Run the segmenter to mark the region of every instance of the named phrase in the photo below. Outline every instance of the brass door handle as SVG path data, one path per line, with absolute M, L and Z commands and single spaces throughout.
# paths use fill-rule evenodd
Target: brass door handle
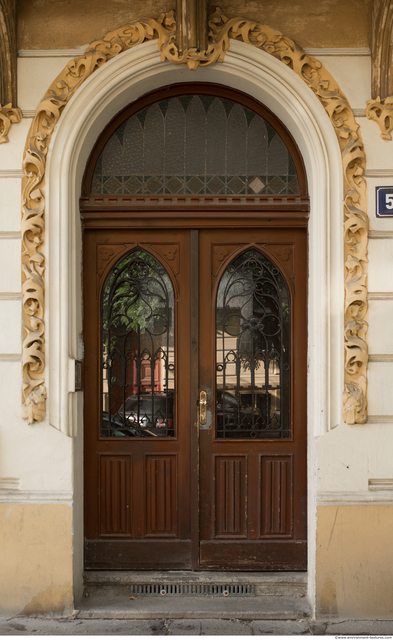
M 202 391 L 200 392 L 199 401 L 199 421 L 201 425 L 206 425 L 207 417 L 207 395 L 206 391 Z

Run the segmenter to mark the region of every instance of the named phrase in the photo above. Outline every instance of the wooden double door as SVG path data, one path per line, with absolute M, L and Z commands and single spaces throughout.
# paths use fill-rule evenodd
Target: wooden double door
M 91 569 L 174 569 L 279 571 L 306 570 L 306 387 L 307 317 L 306 311 L 307 237 L 306 228 L 241 227 L 234 228 L 84 229 L 84 291 L 85 567 Z M 153 349 L 146 348 L 146 331 Z

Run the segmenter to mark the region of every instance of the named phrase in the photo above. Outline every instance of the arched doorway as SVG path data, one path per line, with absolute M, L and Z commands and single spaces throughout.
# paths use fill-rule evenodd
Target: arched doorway
M 87 568 L 158 568 L 298 570 L 306 569 L 306 482 L 307 224 L 309 208 L 303 162 L 291 135 L 272 113 L 248 96 L 219 86 L 198 84 L 168 87 L 144 97 L 113 120 L 95 146 L 86 170 L 81 208 L 84 229 L 85 455 L 85 559 Z

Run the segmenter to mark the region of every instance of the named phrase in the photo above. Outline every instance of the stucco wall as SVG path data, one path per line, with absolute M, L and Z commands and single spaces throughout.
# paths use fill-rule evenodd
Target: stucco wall
M 318 507 L 316 583 L 317 587 L 317 612 L 320 617 L 331 619 L 392 619 L 393 574 L 391 569 L 393 564 L 393 547 L 392 543 L 393 519 L 393 505 L 350 504 Z
M 1 569 L 0 604 L 0 613 L 28 615 L 67 615 L 72 611 L 73 593 L 72 548 L 72 509 L 69 505 L 17 504 L 0 504 L 0 565 Z
M 141 17 L 157 17 L 161 13 L 175 8 L 176 0 L 135 0 L 131 3 L 126 0 L 113 0 L 109 3 L 105 0 L 87 0 L 81 4 L 78 0 L 18 0 L 18 49 L 57 49 L 78 47 L 102 37 L 108 32 Z M 275 3 L 268 0 L 224 0 L 220 2 L 210 2 L 210 9 L 214 10 L 218 4 L 228 16 L 242 16 L 264 22 L 295 40 L 303 47 L 370 47 L 371 0 L 321 0 L 314 2 L 307 0 L 281 0 Z

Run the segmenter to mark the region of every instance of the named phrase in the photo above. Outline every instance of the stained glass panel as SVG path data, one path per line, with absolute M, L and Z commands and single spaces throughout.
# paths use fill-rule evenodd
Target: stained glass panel
M 132 116 L 117 129 L 104 148 L 96 165 L 92 186 L 92 194 L 173 194 L 234 195 L 299 194 L 296 170 L 290 154 L 282 139 L 269 123 L 246 107 L 228 99 L 201 95 L 188 95 L 163 100 L 149 106 Z

